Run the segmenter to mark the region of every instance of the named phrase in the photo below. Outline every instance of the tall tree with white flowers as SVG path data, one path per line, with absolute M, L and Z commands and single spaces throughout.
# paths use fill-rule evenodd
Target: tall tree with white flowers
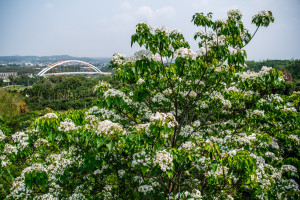
M 100 98 L 91 109 L 72 111 L 62 114 L 50 113 L 38 119 L 30 129 L 10 135 L 0 131 L 1 169 L 0 173 L 2 188 L 0 192 L 1 197 L 10 199 L 178 199 L 299 199 L 299 130 L 300 126 L 299 105 L 300 93 L 295 92 L 291 95 L 287 84 L 281 71 L 264 66 L 260 72 L 247 71 L 245 63 L 246 53 L 243 48 L 251 41 L 257 30 L 252 34 L 245 28 L 241 20 L 242 16 L 239 10 L 230 10 L 226 20 L 212 20 L 212 14 L 195 13 L 191 21 L 199 28 L 194 37 L 199 45 L 199 51 L 193 52 L 179 29 L 170 30 L 163 26 L 151 27 L 143 23 L 137 25 L 136 32 L 131 39 L 132 44 L 136 43 L 144 49 L 129 57 L 115 53 L 110 66 L 115 69 L 115 78 L 123 82 L 123 87 L 118 90 L 113 88 L 106 82 L 100 82 L 93 90 Z M 263 11 L 253 16 L 252 23 L 258 27 L 267 27 L 274 19 L 270 11 Z

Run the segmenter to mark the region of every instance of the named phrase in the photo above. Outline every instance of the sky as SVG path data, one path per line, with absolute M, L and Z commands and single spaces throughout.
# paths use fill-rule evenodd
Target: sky
M 284 59 L 300 59 L 300 0 L 150 0 L 43 0 L 0 0 L 0 56 L 25 55 L 38 56 L 65 55 L 80 57 L 110 57 L 116 52 L 130 56 L 141 47 L 137 45 L 130 46 L 131 35 L 135 32 L 135 27 L 137 23 L 145 22 L 152 26 L 163 25 L 171 29 L 176 28 L 180 29 L 193 50 L 197 51 L 197 42 L 193 38 L 194 33 L 200 28 L 193 25 L 191 21 L 193 14 L 199 12 L 213 12 L 213 19 L 225 19 L 229 9 L 240 9 L 243 14 L 243 21 L 245 25 L 253 34 L 255 27 L 251 22 L 252 16 L 264 9 L 272 11 L 276 21 L 267 28 L 260 28 L 254 38 L 245 49 L 248 55 L 248 60 Z

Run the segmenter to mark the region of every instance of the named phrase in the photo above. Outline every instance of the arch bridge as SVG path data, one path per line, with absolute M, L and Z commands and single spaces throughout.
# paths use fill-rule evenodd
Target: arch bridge
M 67 75 L 86 74 L 112 74 L 109 72 L 103 72 L 93 65 L 90 64 L 84 61 L 76 60 L 64 60 L 66 61 L 61 61 L 53 64 L 47 67 L 42 70 L 37 74 L 38 76 L 57 75 Z M 69 64 L 71 63 L 77 63 L 81 65 L 85 66 L 85 68 L 79 67 L 80 68 L 73 67 L 72 70 L 70 68 L 70 72 L 68 66 L 63 66 L 64 65 Z M 57 69 L 58 72 L 47 73 L 45 72 L 50 72 L 50 71 L 55 68 Z M 92 70 L 90 71 L 85 71 L 87 69 Z M 63 67 L 59 68 L 59 66 L 61 66 Z M 59 69 L 61 70 L 59 72 L 58 69 Z M 84 71 L 82 71 L 83 69 Z M 77 70 L 79 71 L 76 71 Z

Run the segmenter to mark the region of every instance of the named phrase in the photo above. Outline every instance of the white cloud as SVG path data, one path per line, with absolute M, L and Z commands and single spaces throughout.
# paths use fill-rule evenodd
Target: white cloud
M 136 11 L 136 15 L 149 18 L 153 18 L 154 17 L 154 13 L 155 13 L 152 9 L 151 7 L 147 6 L 143 6 L 137 9 L 139 10 Z
M 111 19 L 113 19 L 115 24 L 118 23 L 122 23 L 127 25 L 130 24 L 134 23 L 134 19 L 132 15 L 131 14 L 123 13 L 125 14 L 120 14 L 116 15 Z
M 175 16 L 176 12 L 176 11 L 173 7 L 167 6 L 165 7 L 163 7 L 159 9 L 157 9 L 155 13 L 159 16 L 157 17 L 164 17 L 171 18 Z
M 47 2 L 46 7 L 50 9 L 54 7 L 54 5 L 50 3 L 48 3 Z
M 165 18 L 171 18 L 175 16 L 176 12 L 175 8 L 170 6 L 167 6 L 156 9 L 152 9 L 151 7 L 147 6 L 141 6 L 143 7 L 139 7 L 135 13 L 138 17 L 144 17 L 148 19 L 149 20 Z
M 128 10 L 132 8 L 131 4 L 128 2 L 126 1 L 121 3 L 121 7 L 126 10 Z

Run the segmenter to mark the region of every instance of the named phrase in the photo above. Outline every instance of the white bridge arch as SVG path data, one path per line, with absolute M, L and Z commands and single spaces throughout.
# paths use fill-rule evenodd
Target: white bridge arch
M 53 73 L 54 74 L 64 75 L 75 74 L 112 74 L 109 72 L 103 72 L 101 71 L 96 67 L 95 66 L 83 61 L 77 60 L 64 60 L 66 61 L 61 61 L 53 64 L 47 67 L 40 71 L 37 75 L 40 76 L 44 76 L 46 72 L 57 66 L 67 63 L 75 62 L 78 63 L 85 65 L 93 69 L 95 71 L 93 72 L 71 72 Z

